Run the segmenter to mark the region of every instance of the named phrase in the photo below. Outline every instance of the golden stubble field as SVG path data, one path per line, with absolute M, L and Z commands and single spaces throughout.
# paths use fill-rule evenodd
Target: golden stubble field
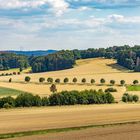
M 34 94 L 38 94 L 41 96 L 45 96 L 51 94 L 50 91 L 50 85 L 46 84 L 39 84 L 38 81 L 40 77 L 43 77 L 47 79 L 48 77 L 52 77 L 53 79 L 60 78 L 61 82 L 62 82 L 65 77 L 69 77 L 69 82 L 72 83 L 72 80 L 75 76 L 78 80 L 78 83 L 81 83 L 81 78 L 86 78 L 88 84 L 92 78 L 96 80 L 96 84 L 100 84 L 100 79 L 103 78 L 105 79 L 108 85 L 110 80 L 115 80 L 117 85 L 118 83 L 119 85 L 120 81 L 121 80 L 125 80 L 127 84 L 131 84 L 135 79 L 140 79 L 140 74 L 131 72 L 128 70 L 116 64 L 116 61 L 111 59 L 95 58 L 97 59 L 92 59 L 78 60 L 75 67 L 71 69 L 58 71 L 40 73 L 30 74 L 25 74 L 25 73 L 20 75 L 10 76 L 0 77 L 0 86 L 5 87 L 11 88 L 24 91 L 30 92 Z M 67 90 L 77 90 L 94 89 L 96 90 L 101 89 L 105 89 L 109 87 L 107 86 L 99 86 L 84 84 L 86 85 L 75 84 L 77 85 L 71 84 L 60 84 L 62 85 L 57 85 L 57 87 L 58 91 Z M 120 100 L 122 96 L 126 89 L 123 87 L 116 86 L 115 88 L 117 88 L 118 92 L 113 94 L 117 100 Z M 31 77 L 31 83 L 28 84 L 24 83 L 24 79 L 26 75 Z M 9 83 L 6 81 L 8 81 L 11 76 L 13 83 Z
M 139 121 L 140 119 L 140 105 L 138 104 L 112 104 L 110 105 L 80 105 L 72 106 L 52 107 L 29 108 L 15 109 L 8 110 L 2 109 L 0 111 L 0 133 L 18 132 L 25 131 L 39 130 L 57 128 L 75 127 L 78 126 L 97 125 L 114 123 L 127 122 Z

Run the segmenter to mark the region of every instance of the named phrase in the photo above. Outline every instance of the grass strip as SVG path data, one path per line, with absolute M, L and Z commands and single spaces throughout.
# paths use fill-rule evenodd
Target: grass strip
M 23 93 L 29 93 L 27 92 L 26 92 L 14 89 L 10 88 L 2 87 L 0 85 L 0 97 L 3 96 L 16 96 Z
M 0 139 L 6 139 L 11 138 L 22 137 L 27 136 L 38 135 L 42 135 L 52 133 L 66 132 L 71 131 L 81 130 L 90 128 L 105 127 L 116 126 L 130 124 L 136 124 L 140 123 L 140 121 L 135 121 L 131 122 L 127 122 L 115 123 L 109 124 L 93 125 L 82 126 L 74 127 L 62 128 L 50 129 L 42 130 L 28 131 L 18 132 L 12 133 L 0 134 Z
M 140 91 L 140 85 L 129 85 L 131 86 L 127 86 L 127 91 Z

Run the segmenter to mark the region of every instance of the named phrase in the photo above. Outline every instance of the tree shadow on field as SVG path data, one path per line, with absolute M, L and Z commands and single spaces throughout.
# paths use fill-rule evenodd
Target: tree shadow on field
M 105 64 L 108 66 L 112 68 L 113 69 L 115 69 L 121 72 L 128 72 L 130 71 L 126 68 L 117 64 L 111 63 L 113 64 Z

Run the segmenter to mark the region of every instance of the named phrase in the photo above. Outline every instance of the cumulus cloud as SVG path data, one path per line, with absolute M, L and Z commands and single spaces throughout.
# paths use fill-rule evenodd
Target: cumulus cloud
M 52 11 L 56 13 L 57 15 L 61 15 L 69 6 L 69 4 L 63 0 L 0 0 L 0 9 L 18 9 L 22 10 L 30 8 L 39 8 L 43 6 L 44 6 L 48 7 L 47 6 L 52 9 Z

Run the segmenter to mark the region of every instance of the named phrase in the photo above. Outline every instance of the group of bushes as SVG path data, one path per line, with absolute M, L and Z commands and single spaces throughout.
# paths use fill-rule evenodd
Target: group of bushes
M 109 93 L 105 93 L 101 90 L 97 91 L 93 90 L 86 90 L 84 91 L 80 91 L 82 92 L 76 91 L 64 91 L 60 93 L 55 93 L 51 95 L 50 95 L 49 99 L 50 105 L 67 105 L 84 104 L 109 104 L 114 103 L 114 97 Z
M 43 105 L 42 103 L 44 102 L 41 102 L 45 100 L 44 99 L 37 95 L 35 96 L 29 93 L 23 93 L 25 94 L 21 94 L 19 95 L 15 98 L 8 96 L 10 97 L 4 97 L 0 99 L 0 108 L 5 108 L 20 107 L 26 107 L 39 106 Z
M 139 100 L 139 96 L 135 95 L 130 95 L 132 94 L 125 93 L 122 98 L 122 101 L 127 103 L 128 102 L 138 102 Z
M 18 95 L 16 98 L 9 97 L 5 97 L 0 99 L 0 108 L 5 108 L 20 107 L 24 107 L 41 106 L 50 106 L 63 105 L 67 105 L 84 104 L 109 104 L 114 103 L 114 97 L 109 93 L 104 93 L 101 89 L 100 91 L 90 90 L 86 90 L 84 91 L 80 91 L 82 92 L 76 91 L 63 91 L 59 93 L 55 93 L 49 96 L 50 97 L 45 97 L 41 98 L 41 97 L 37 95 L 35 96 L 31 94 L 27 93 Z
M 113 88 L 108 88 L 104 91 L 107 92 L 117 92 L 117 89 Z
M 15 72 L 11 73 L 1 73 L 0 76 L 7 76 L 16 75 L 20 75 L 22 73 L 18 72 Z

